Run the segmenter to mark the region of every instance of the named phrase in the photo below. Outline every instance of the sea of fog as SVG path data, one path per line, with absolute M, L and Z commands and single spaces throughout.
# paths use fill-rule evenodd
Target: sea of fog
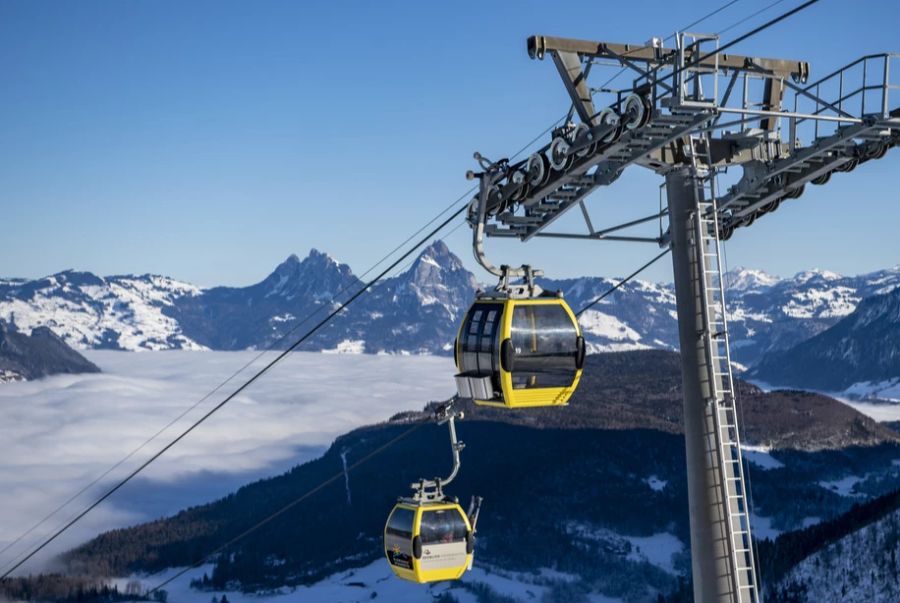
M 220 401 L 250 375 L 274 357 L 271 353 L 255 361 L 256 352 L 128 352 L 90 351 L 84 355 L 103 369 L 101 374 L 63 375 L 35 381 L 0 385 L 0 550 L 5 547 L 190 407 L 243 366 L 250 366 L 72 503 L 0 555 L 0 569 L 9 564 L 43 536 L 51 533 L 117 480 L 126 475 Z M 398 411 L 422 408 L 427 401 L 445 399 L 455 391 L 452 360 L 446 357 L 349 355 L 294 353 L 234 399 L 53 544 L 18 573 L 45 569 L 51 556 L 108 529 L 134 524 L 223 496 L 251 480 L 277 474 L 320 455 L 336 436 L 362 425 L 385 420 Z

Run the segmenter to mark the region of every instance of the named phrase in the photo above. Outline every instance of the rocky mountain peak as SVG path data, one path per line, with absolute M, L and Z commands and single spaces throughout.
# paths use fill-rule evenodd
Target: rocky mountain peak
M 436 240 L 421 252 L 407 273 L 399 277 L 404 282 L 402 287 L 413 293 L 422 305 L 442 304 L 454 316 L 470 302 L 478 285 L 474 275 L 465 268 L 459 258 L 451 252 L 443 241 Z
M 291 299 L 303 296 L 311 296 L 318 299 L 331 298 L 356 279 L 347 265 L 339 263 L 327 254 L 312 248 L 306 258 L 301 261 L 296 254 L 292 254 L 275 269 L 261 284 L 266 293 L 266 297 L 275 296 Z

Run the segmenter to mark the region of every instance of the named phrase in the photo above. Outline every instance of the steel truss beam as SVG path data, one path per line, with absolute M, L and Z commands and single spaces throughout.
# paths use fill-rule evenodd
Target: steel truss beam
M 633 64 L 639 62 L 655 65 L 672 64 L 678 53 L 677 49 L 642 45 L 624 44 L 536 35 L 528 38 L 527 45 L 528 54 L 533 59 L 543 59 L 547 53 L 571 53 L 583 57 L 613 60 Z M 720 69 L 764 73 L 777 78 L 789 78 L 803 82 L 808 78 L 810 66 L 808 62 L 779 59 L 761 58 L 727 54 L 723 54 L 717 58 L 711 57 L 703 59 L 698 65 L 707 68 L 716 66 Z M 685 50 L 686 59 L 690 62 L 702 58 L 703 53 L 691 48 Z
M 896 54 L 867 55 L 813 83 L 800 85 L 809 76 L 809 64 L 803 61 L 751 57 L 702 51 L 700 45 L 715 42 L 714 36 L 680 35 L 678 49 L 537 36 L 528 39 L 528 53 L 535 59 L 551 55 L 581 123 L 588 127 L 565 125 L 531 159 L 507 167 L 509 177 L 495 179 L 485 210 L 485 235 L 529 239 L 535 236 L 646 242 L 665 238 L 598 234 L 587 216 L 588 233 L 551 233 L 545 229 L 576 204 L 587 217 L 585 201 L 592 192 L 615 181 L 628 166 L 641 165 L 662 175 L 686 165 L 685 142 L 691 135 L 706 133 L 712 170 L 742 165 L 745 177 L 717 201 L 723 237 L 778 208 L 783 200 L 798 197 L 808 182 L 823 183 L 833 171 L 848 171 L 862 162 L 879 157 L 900 140 L 900 107 L 890 108 L 889 93 L 900 87 L 890 83 L 890 65 Z M 616 101 L 606 111 L 620 118 L 601 122 L 589 82 L 590 69 L 582 68 L 584 61 L 616 61 L 639 72 L 636 88 L 617 92 Z M 527 170 L 559 151 L 561 139 L 566 153 L 536 184 L 523 184 Z M 626 126 L 629 92 L 645 100 L 647 117 L 636 127 Z M 715 80 L 722 72 L 730 76 L 720 95 Z M 783 109 L 785 92 L 793 92 L 794 110 Z M 867 105 L 876 112 L 866 112 L 866 97 L 876 96 L 878 102 Z M 739 118 L 723 122 L 724 115 L 733 115 Z M 833 98 L 822 92 L 835 87 Z M 800 134 L 809 136 L 804 146 Z M 859 111 L 851 105 L 859 100 Z M 755 89 L 751 83 L 763 80 Z

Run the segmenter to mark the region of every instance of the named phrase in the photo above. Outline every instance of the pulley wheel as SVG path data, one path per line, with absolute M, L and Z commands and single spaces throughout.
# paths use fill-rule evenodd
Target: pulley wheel
M 726 241 L 730 239 L 734 232 L 734 226 L 726 226 L 719 229 L 719 239 L 722 241 Z
M 785 195 L 785 198 L 796 199 L 803 195 L 804 190 L 804 186 L 802 185 L 790 191 Z
M 548 158 L 541 153 L 535 153 L 529 157 L 526 167 L 526 171 L 528 175 L 528 184 L 532 187 L 538 187 L 546 184 L 550 176 L 550 162 Z
M 632 130 L 644 126 L 649 116 L 644 99 L 639 95 L 633 93 L 626 98 L 623 108 L 622 121 L 625 129 Z
M 598 121 L 599 125 L 616 126 L 611 131 L 601 138 L 601 141 L 605 143 L 611 143 L 618 139 L 621 134 L 620 121 L 619 117 L 613 109 L 607 107 L 601 111 L 598 117 Z
M 502 198 L 501 189 L 495 185 L 490 187 L 488 194 L 488 201 L 486 205 L 486 213 L 492 215 L 496 215 L 500 213 L 505 209 L 507 202 Z
M 520 169 L 515 169 L 510 171 L 508 178 L 509 182 L 513 184 L 517 187 L 510 196 L 511 200 L 519 201 L 523 199 L 527 196 L 529 189 L 527 173 Z
M 811 183 L 815 185 L 824 185 L 830 180 L 832 172 L 827 172 L 811 180 Z
M 479 196 L 475 195 L 470 202 L 467 209 L 467 220 L 470 225 L 476 225 L 478 222 L 477 208 L 479 200 Z
M 886 153 L 888 148 L 888 144 L 878 144 L 868 148 L 866 155 L 868 159 L 878 159 L 883 158 Z
M 854 158 L 837 167 L 836 167 L 834 171 L 843 172 L 849 172 L 856 168 L 858 164 L 858 159 Z
M 549 150 L 550 163 L 553 169 L 559 171 L 563 171 L 572 165 L 574 161 L 574 157 L 570 152 L 571 146 L 568 141 L 561 137 L 555 137 L 551 143 Z
M 573 141 L 575 146 L 587 145 L 575 152 L 575 154 L 579 159 L 593 154 L 596 152 L 597 145 L 593 140 L 593 135 L 589 127 L 585 124 L 581 123 L 575 129 L 573 135 Z
M 781 202 L 781 198 L 778 198 L 768 203 L 761 208 L 761 213 L 769 213 L 775 211 L 779 206 Z

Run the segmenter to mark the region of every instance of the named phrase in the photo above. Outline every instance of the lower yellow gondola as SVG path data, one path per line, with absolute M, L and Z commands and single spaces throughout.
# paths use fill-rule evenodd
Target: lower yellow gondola
M 581 377 L 585 353 L 585 344 L 576 317 L 560 294 L 544 294 L 537 297 L 515 298 L 500 295 L 480 294 L 465 316 L 455 344 L 456 380 L 460 397 L 471 398 L 480 405 L 510 408 L 519 408 L 566 405 L 576 389 Z
M 458 503 L 446 501 L 434 502 L 420 502 L 404 499 L 396 504 L 388 519 L 384 531 L 384 548 L 387 559 L 394 573 L 402 579 L 418 583 L 424 583 L 459 579 L 472 565 L 474 553 L 474 533 L 468 517 Z

